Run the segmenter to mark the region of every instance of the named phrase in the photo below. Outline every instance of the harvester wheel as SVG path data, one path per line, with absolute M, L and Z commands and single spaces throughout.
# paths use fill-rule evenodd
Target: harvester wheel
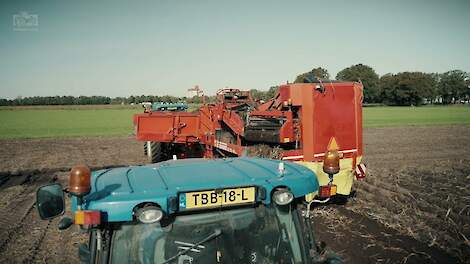
M 156 163 L 164 160 L 162 148 L 162 143 L 160 142 L 148 142 L 147 147 L 147 152 L 148 158 L 150 163 Z

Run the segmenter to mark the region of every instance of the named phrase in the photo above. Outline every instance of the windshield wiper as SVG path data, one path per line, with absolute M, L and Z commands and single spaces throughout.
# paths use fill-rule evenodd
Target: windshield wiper
M 179 252 L 174 256 L 164 261 L 163 264 L 169 263 L 170 261 L 174 260 L 180 256 L 193 249 L 204 243 L 213 239 L 221 235 L 222 233 L 221 229 L 215 229 L 213 233 L 212 233 L 202 240 L 200 242 L 196 243 L 190 247 L 183 250 Z

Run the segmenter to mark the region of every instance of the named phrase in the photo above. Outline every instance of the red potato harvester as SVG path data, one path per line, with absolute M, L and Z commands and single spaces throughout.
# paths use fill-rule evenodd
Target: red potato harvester
M 171 112 L 161 111 L 141 113 L 134 116 L 135 131 L 137 140 L 146 142 L 146 152 L 151 162 L 157 162 L 173 158 L 203 157 L 208 158 L 246 156 L 251 148 L 255 148 L 260 145 L 266 145 L 280 150 L 280 158 L 287 161 L 297 162 L 315 171 L 321 186 L 318 192 L 308 196 L 307 201 L 317 196 L 324 198 L 339 194 L 338 196 L 348 196 L 351 192 L 353 180 L 365 178 L 366 168 L 361 162 L 363 154 L 362 125 L 362 84 L 357 82 L 324 82 L 281 85 L 275 97 L 265 102 L 255 102 L 248 91 L 241 91 L 237 89 L 222 89 L 217 92 L 217 103 L 202 105 L 197 112 Z

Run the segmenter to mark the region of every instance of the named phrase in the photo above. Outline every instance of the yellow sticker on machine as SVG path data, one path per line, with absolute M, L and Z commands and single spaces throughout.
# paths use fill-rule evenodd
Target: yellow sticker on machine
M 335 185 L 331 185 L 330 188 L 330 196 L 333 196 L 337 194 L 337 186 Z
M 241 188 L 233 188 L 216 190 L 202 191 L 182 193 L 179 196 L 179 202 L 180 210 L 203 209 L 215 207 L 231 206 L 255 203 L 255 187 L 243 187 Z

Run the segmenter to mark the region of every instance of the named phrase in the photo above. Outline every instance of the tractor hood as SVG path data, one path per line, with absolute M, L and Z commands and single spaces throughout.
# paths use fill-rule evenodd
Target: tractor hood
M 289 162 L 283 162 L 284 172 L 280 173 L 279 166 L 282 161 L 256 158 L 231 158 L 227 159 L 188 159 L 162 162 L 157 164 L 142 166 L 135 166 L 94 171 L 91 180 L 91 192 L 83 198 L 82 210 L 99 210 L 102 214 L 103 221 L 107 222 L 120 221 L 131 221 L 133 217 L 133 210 L 136 205 L 149 202 L 158 204 L 166 214 L 177 213 L 177 209 L 171 209 L 168 202 L 172 199 L 177 199 L 179 193 L 202 190 L 209 190 L 253 186 L 264 189 L 267 195 L 261 202 L 268 204 L 272 201 L 270 195 L 273 189 L 281 186 L 289 188 L 296 198 L 318 191 L 319 185 L 315 174 L 306 167 Z M 77 199 L 72 197 L 72 210 L 75 211 L 77 207 Z

